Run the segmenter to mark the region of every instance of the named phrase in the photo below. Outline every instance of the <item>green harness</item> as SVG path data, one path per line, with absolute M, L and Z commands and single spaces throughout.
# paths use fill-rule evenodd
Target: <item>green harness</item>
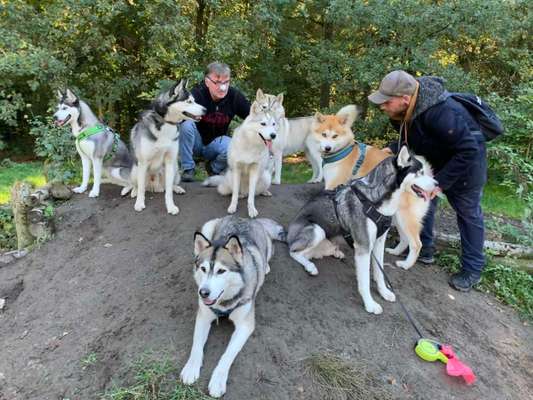
M 112 129 L 101 124 L 98 124 L 93 126 L 86 128 L 80 132 L 80 134 L 76 137 L 76 141 L 78 144 L 82 141 L 88 139 L 88 138 L 97 134 L 103 133 L 106 131 L 112 132 L 114 136 L 113 141 L 111 152 L 107 153 L 104 157 L 104 161 L 107 161 L 113 158 L 116 153 L 118 148 L 118 144 L 120 137 L 117 133 L 111 130 Z

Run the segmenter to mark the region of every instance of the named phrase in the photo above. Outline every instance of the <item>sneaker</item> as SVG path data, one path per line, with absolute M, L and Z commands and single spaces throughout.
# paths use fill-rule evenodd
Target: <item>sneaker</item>
M 424 264 L 429 265 L 434 263 L 435 262 L 434 255 L 435 251 L 434 248 L 430 247 L 422 247 L 417 260 L 418 261 Z
M 195 170 L 193 169 L 187 169 L 189 170 L 184 170 L 181 176 L 181 181 L 184 182 L 193 182 L 195 181 L 194 177 L 195 173 Z
M 448 282 L 451 287 L 458 291 L 467 292 L 471 290 L 473 286 L 480 282 L 480 278 L 476 275 L 470 272 L 464 270 L 454 274 L 450 277 Z

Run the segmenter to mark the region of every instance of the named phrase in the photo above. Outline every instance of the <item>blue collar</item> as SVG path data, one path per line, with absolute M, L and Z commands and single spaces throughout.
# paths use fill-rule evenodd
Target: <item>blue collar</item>
M 350 154 L 355 145 L 352 144 L 342 149 L 337 152 L 327 156 L 323 157 L 322 164 L 322 166 L 331 163 L 338 161 L 344 158 Z
M 364 161 L 366 155 L 367 145 L 364 143 L 359 142 L 361 143 L 358 143 L 359 147 L 359 156 L 357 161 L 352 171 L 352 176 L 356 176 L 358 172 Z

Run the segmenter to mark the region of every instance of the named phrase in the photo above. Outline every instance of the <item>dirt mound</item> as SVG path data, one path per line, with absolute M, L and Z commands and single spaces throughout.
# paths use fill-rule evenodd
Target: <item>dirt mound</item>
M 80 195 L 57 208 L 58 232 L 55 238 L 23 259 L 0 269 L 0 298 L 7 297 L 5 309 L 0 314 L 0 400 L 96 399 L 115 382 L 127 377 L 126 366 L 147 350 L 171 353 L 180 369 L 186 361 L 191 345 L 196 306 L 196 290 L 192 277 L 192 239 L 194 231 L 210 218 L 225 215 L 229 199 L 218 196 L 214 190 L 190 183 L 186 195 L 175 198 L 181 210 L 178 216 L 166 215 L 162 194 L 148 196 L 146 209 L 140 214 L 133 210 L 133 200 L 120 198 L 116 187 L 104 186 L 99 200 Z M 311 278 L 288 255 L 286 244 L 276 243 L 271 271 L 258 298 L 256 314 L 256 330 L 232 366 L 226 399 L 322 399 L 306 370 L 305 361 L 312 354 L 336 354 L 347 360 L 364 360 L 378 390 L 387 389 L 395 399 L 530 399 L 533 392 L 533 337 L 531 327 L 523 324 L 513 311 L 480 292 L 461 294 L 450 289 L 446 283 L 447 275 L 436 267 L 415 266 L 410 272 L 389 267 L 390 275 L 401 298 L 428 334 L 453 345 L 460 358 L 472 366 L 479 379 L 472 388 L 445 375 L 443 364 L 422 362 L 411 350 L 416 337 L 397 304 L 387 303 L 375 294 L 385 311 L 380 317 L 365 312 L 357 292 L 352 258 L 317 260 L 320 275 Z M 256 199 L 260 216 L 271 217 L 286 225 L 316 186 L 302 185 L 285 185 L 273 188 L 274 197 Z M 206 348 L 206 356 L 199 386 L 204 391 L 210 376 L 231 335 L 232 324 L 222 321 L 214 327 Z M 87 369 L 83 362 L 89 356 L 94 357 L 94 365 Z M 238 213 L 246 215 L 245 201 L 240 200 Z

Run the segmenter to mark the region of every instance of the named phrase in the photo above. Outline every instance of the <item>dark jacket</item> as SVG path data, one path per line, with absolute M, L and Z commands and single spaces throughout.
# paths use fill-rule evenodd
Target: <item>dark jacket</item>
M 478 123 L 461 104 L 446 95 L 442 78 L 434 77 L 422 77 L 418 79 L 420 85 L 416 104 L 408 131 L 407 144 L 417 154 L 425 157 L 431 164 L 439 185 L 443 190 L 466 190 L 482 187 L 486 181 L 486 155 L 485 142 Z M 399 142 L 391 143 L 391 149 L 397 154 L 399 147 Z M 405 138 L 401 138 L 401 143 L 405 145 Z M 398 130 L 398 125 L 394 124 Z
M 214 102 L 205 83 L 203 82 L 190 91 L 197 103 L 205 107 L 207 111 L 200 121 L 196 124 L 204 145 L 208 144 L 217 137 L 222 136 L 227 134 L 229 125 L 234 116 L 236 115 L 243 119 L 247 117 L 250 111 L 250 103 L 241 92 L 230 86 L 226 96 L 218 102 Z

